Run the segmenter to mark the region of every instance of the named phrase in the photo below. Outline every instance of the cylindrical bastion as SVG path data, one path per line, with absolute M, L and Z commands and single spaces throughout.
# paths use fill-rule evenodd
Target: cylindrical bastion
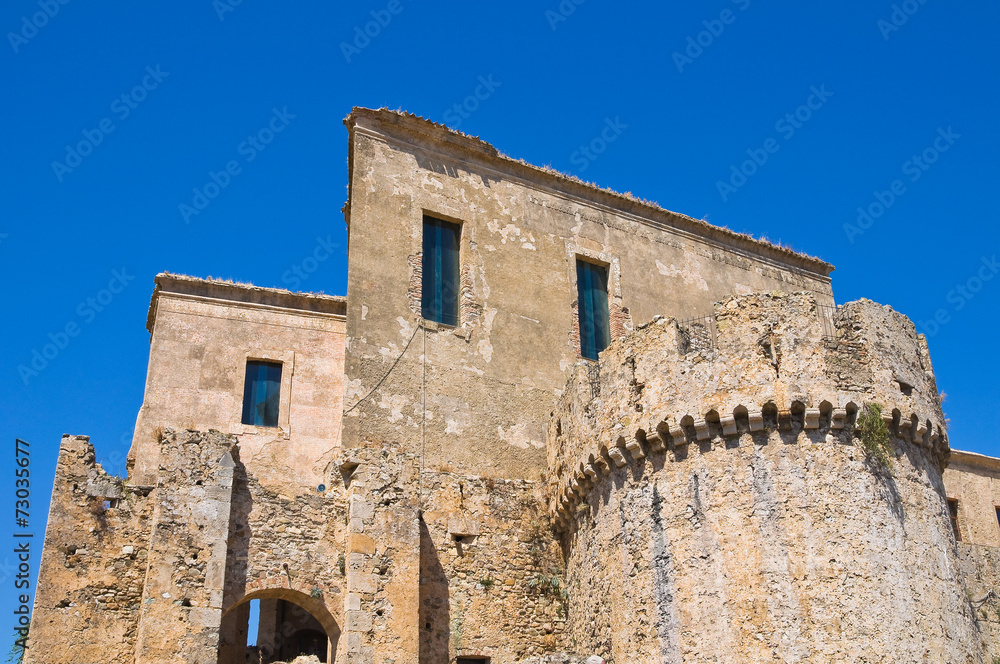
M 683 324 L 661 317 L 609 346 L 598 363 L 578 364 L 549 426 L 550 509 L 560 529 L 567 562 L 567 631 L 577 652 L 593 652 L 618 664 L 768 662 L 970 663 L 983 661 L 973 615 L 959 572 L 942 479 L 949 452 L 944 419 L 926 344 L 907 317 L 865 299 L 833 309 L 820 308 L 810 293 L 735 296 L 718 304 L 714 316 Z M 892 452 L 888 469 L 867 452 L 856 421 L 868 403 L 881 406 Z

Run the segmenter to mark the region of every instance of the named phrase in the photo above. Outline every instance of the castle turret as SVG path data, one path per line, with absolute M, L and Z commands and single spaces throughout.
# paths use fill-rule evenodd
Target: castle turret
M 819 307 L 811 293 L 734 296 L 717 305 L 714 316 L 681 323 L 661 317 L 608 347 L 597 364 L 579 364 L 551 421 L 548 441 L 552 510 L 563 531 L 570 602 L 568 630 L 578 646 L 616 661 L 708 662 L 713 661 L 981 661 L 970 645 L 978 642 L 973 615 L 958 572 L 955 540 L 949 525 L 942 473 L 949 451 L 939 397 L 925 342 L 905 316 L 866 300 L 834 308 Z

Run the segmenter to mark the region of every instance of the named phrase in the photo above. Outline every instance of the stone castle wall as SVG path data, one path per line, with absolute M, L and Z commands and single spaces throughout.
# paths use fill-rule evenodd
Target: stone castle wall
M 970 602 L 973 606 L 974 616 L 981 640 L 985 663 L 991 664 L 996 658 L 1000 658 L 1000 548 L 972 544 L 958 543 L 960 567 Z
M 513 663 L 531 655 L 561 649 L 565 609 L 562 587 L 562 559 L 541 500 L 539 482 L 467 476 L 437 468 L 421 468 L 418 456 L 401 451 L 397 445 L 370 445 L 345 451 L 342 461 L 349 502 L 346 568 L 346 609 L 344 633 L 341 640 L 345 662 L 391 661 L 415 664 L 447 662 L 457 657 L 488 657 L 495 663 Z
M 153 487 L 135 487 L 131 482 L 109 476 L 94 462 L 94 451 L 87 438 L 67 436 L 62 440 L 26 658 L 30 664 L 136 663 L 243 664 L 246 656 L 246 625 L 250 599 L 287 599 L 308 610 L 326 629 L 335 653 L 342 619 L 345 578 L 338 563 L 345 550 L 346 506 L 344 491 L 335 487 L 322 495 L 285 496 L 261 485 L 241 462 L 236 437 L 215 432 L 177 431 L 167 428 L 160 436 L 158 480 Z
M 961 541 L 967 544 L 994 547 L 1000 547 L 1000 459 L 955 450 L 949 460 L 949 465 L 944 474 L 944 478 L 949 498 L 958 501 L 958 528 Z
M 606 350 L 598 367 L 579 367 L 550 425 L 551 508 L 561 524 L 568 553 L 569 638 L 579 651 L 591 650 L 614 662 L 808 661 L 812 662 L 981 661 L 980 638 L 946 511 L 942 469 L 949 452 L 935 383 L 924 344 L 905 317 L 866 301 L 841 307 L 832 328 L 823 324 L 811 294 L 736 297 L 720 304 L 716 313 L 717 336 L 710 345 L 694 349 L 674 321 L 662 318 Z M 882 404 L 893 450 L 891 472 L 878 467 L 865 453 L 853 427 L 858 408 L 867 403 Z
M 153 293 L 148 325 L 151 347 L 143 404 L 138 415 L 130 457 L 132 481 L 140 485 L 154 485 L 158 466 L 159 432 L 166 427 L 204 431 L 212 429 L 238 435 L 244 464 L 259 482 L 284 495 L 307 493 L 324 481 L 328 466 L 339 451 L 343 390 L 344 338 L 343 298 L 313 294 L 305 294 L 160 273 Z M 283 364 L 278 427 L 259 427 L 241 423 L 246 361 L 265 360 Z
M 425 434 L 421 451 L 429 466 L 451 463 L 455 472 L 532 479 L 545 465 L 545 426 L 549 412 L 580 354 L 575 261 L 582 259 L 607 266 L 610 324 L 616 336 L 661 312 L 683 317 L 705 315 L 716 301 L 731 294 L 777 289 L 809 290 L 832 304 L 828 264 L 579 181 L 505 157 L 490 145 L 406 114 L 358 109 L 345 121 L 351 133 L 347 331 L 345 402 L 350 411 L 344 418 L 344 446 L 376 440 L 396 441 L 415 454 L 422 426 Z M 461 224 L 459 326 L 428 324 L 420 330 L 423 215 Z M 378 393 L 362 403 L 358 401 L 378 385 Z
M 153 501 L 148 492 L 124 485 L 120 479 L 107 475 L 95 460 L 94 450 L 87 436 L 64 436 L 61 442 L 30 630 L 29 645 L 24 660 L 26 664 L 76 664 L 80 662 L 100 662 L 110 664 L 133 664 L 141 604 L 146 574 Z

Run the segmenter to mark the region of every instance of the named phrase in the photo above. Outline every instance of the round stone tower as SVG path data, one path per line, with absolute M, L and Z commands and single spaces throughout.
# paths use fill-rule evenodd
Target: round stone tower
M 567 631 L 577 651 L 594 652 L 616 663 L 801 662 L 980 662 L 982 657 L 973 614 L 960 577 L 942 478 L 949 451 L 941 405 L 925 341 L 905 316 L 866 300 L 831 309 L 817 306 L 811 293 L 736 296 L 719 304 L 713 316 L 685 323 L 659 318 L 607 348 L 598 364 L 579 364 L 553 416 L 549 429 L 550 507 L 562 534 L 567 563 Z

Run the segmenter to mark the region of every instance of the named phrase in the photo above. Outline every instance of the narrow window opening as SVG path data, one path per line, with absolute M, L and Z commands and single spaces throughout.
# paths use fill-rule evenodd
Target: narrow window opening
M 597 361 L 599 354 L 610 344 L 610 330 L 607 279 L 607 269 L 603 266 L 577 259 L 577 270 L 578 304 L 581 356 Z
M 251 360 L 247 362 L 242 419 L 242 424 L 270 427 L 278 427 L 278 416 L 280 396 L 281 371 L 282 367 L 280 363 L 257 361 Z
M 959 500 L 955 499 L 947 499 L 951 523 L 956 541 L 962 541 L 958 517 Z
M 489 664 L 491 658 L 487 657 L 458 657 L 455 664 Z
M 421 305 L 421 314 L 425 319 L 457 327 L 459 320 L 460 281 L 459 269 L 461 225 L 425 216 L 423 226 Z
M 998 525 L 999 528 L 1000 526 L 1000 506 L 996 506 L 998 507 L 995 507 L 996 514 Z

